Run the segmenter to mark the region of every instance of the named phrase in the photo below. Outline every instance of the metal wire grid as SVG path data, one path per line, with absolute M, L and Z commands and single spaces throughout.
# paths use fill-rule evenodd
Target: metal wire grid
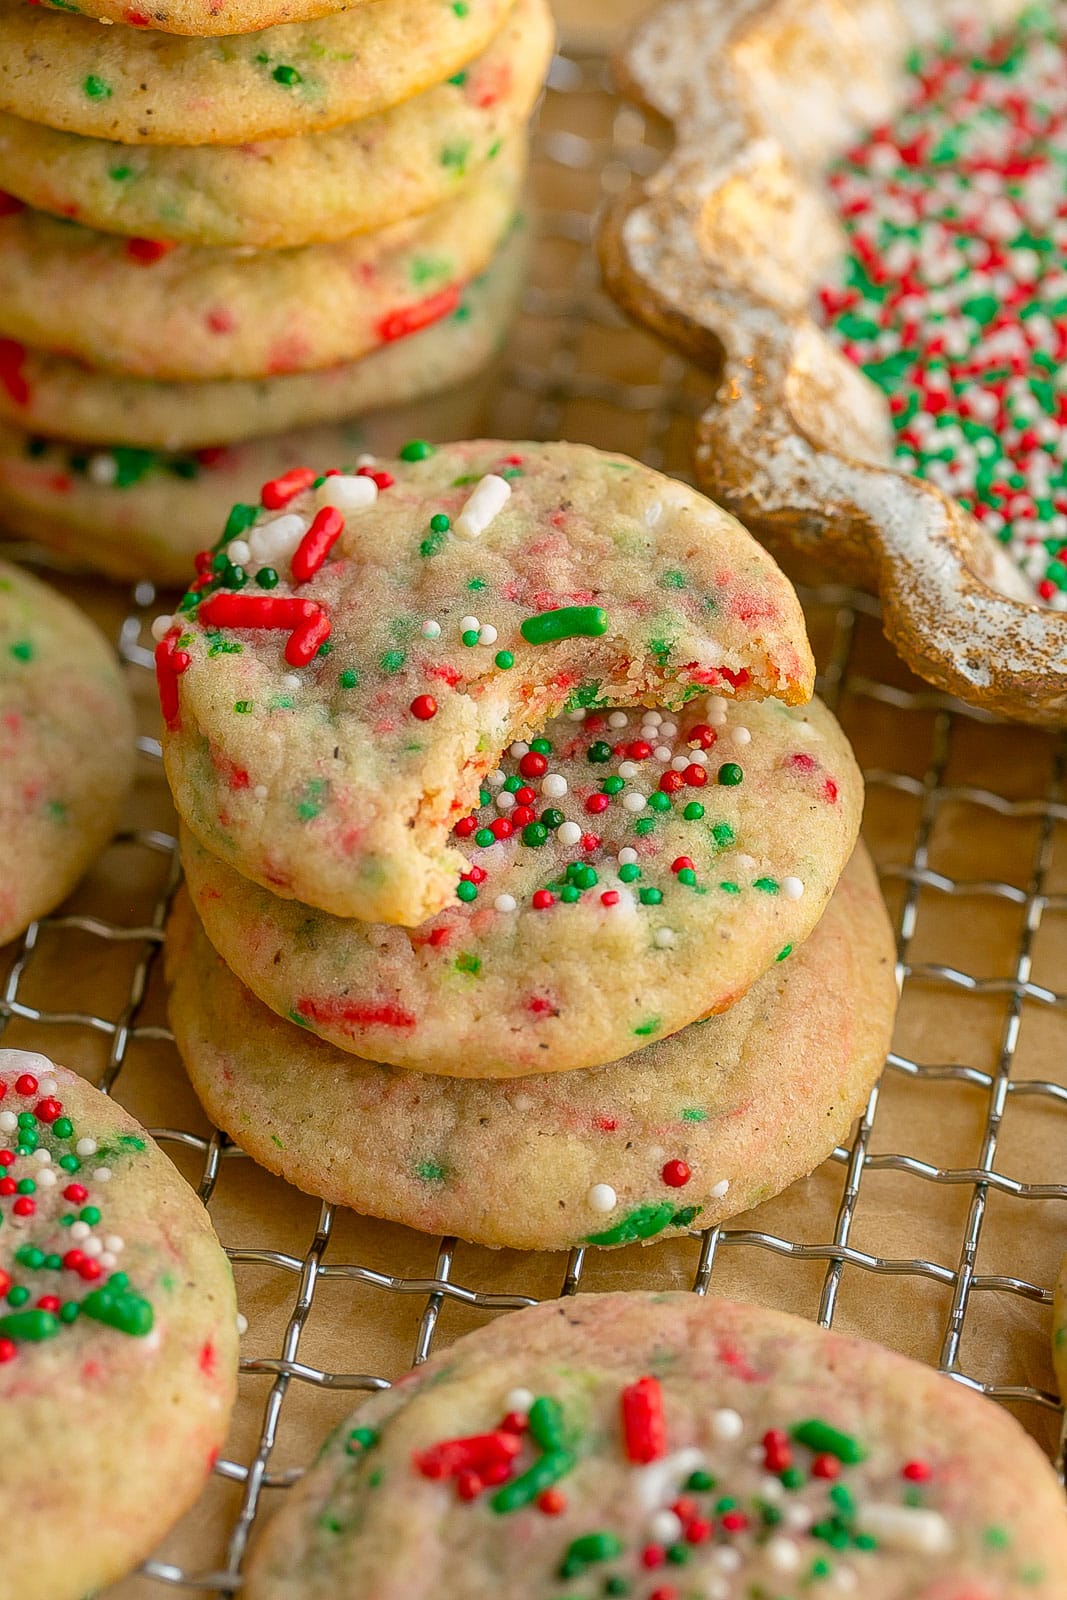
M 1014 1075 L 1024 1002 L 1065 1012 L 1067 996 L 1032 980 L 1034 942 L 1046 912 L 1067 912 L 1067 894 L 1047 891 L 1055 827 L 1067 819 L 1062 790 L 1067 744 L 1057 741 L 1044 794 L 1015 801 L 989 789 L 946 781 L 954 735 L 963 723 L 989 723 L 991 718 L 922 687 L 898 687 L 867 676 L 853 664 L 858 631 L 877 628 L 877 604 L 867 596 L 836 588 L 806 593 L 805 602 L 832 616 L 832 642 L 820 678 L 820 692 L 833 708 L 848 696 L 865 705 L 933 714 L 929 752 L 922 778 L 891 769 L 867 769 L 866 786 L 919 801 L 918 821 L 906 860 L 883 867 L 883 876 L 904 886 L 896 933 L 900 981 L 1008 1000 L 995 1067 L 926 1063 L 894 1052 L 887 1071 L 913 1082 L 964 1084 L 987 1099 L 980 1158 L 974 1167 L 939 1167 L 902 1153 L 873 1154 L 870 1147 L 882 1090 L 874 1089 L 851 1142 L 832 1153 L 845 1176 L 832 1233 L 824 1242 L 809 1243 L 747 1228 L 712 1228 L 701 1233 L 692 1289 L 706 1294 L 723 1250 L 747 1246 L 798 1262 L 825 1263 L 818 1312 L 823 1327 L 833 1324 L 846 1266 L 871 1274 L 927 1280 L 952 1290 L 938 1366 L 952 1378 L 999 1400 L 1056 1412 L 1056 1398 L 1026 1383 L 986 1383 L 964 1369 L 960 1346 L 977 1296 L 1019 1297 L 1048 1307 L 1051 1288 L 1019 1277 L 979 1273 L 976 1263 L 992 1194 L 1028 1203 L 1067 1201 L 1067 1184 L 1030 1183 L 1001 1172 L 996 1164 L 1004 1112 L 1014 1096 L 1041 1101 L 1055 1113 L 1067 1113 L 1067 1087 Z M 324 1260 L 336 1227 L 334 1207 L 323 1205 L 305 1252 L 227 1247 L 233 1264 L 255 1264 L 296 1280 L 292 1307 L 277 1356 L 243 1358 L 242 1377 L 270 1380 L 254 1450 L 248 1461 L 219 1460 L 215 1473 L 240 1486 L 240 1505 L 230 1526 L 224 1560 L 216 1570 L 190 1570 L 154 1559 L 141 1570 L 152 1585 L 226 1596 L 240 1588 L 243 1557 L 266 1490 L 288 1487 L 300 1474 L 271 1467 L 284 1403 L 300 1387 L 362 1392 L 389 1387 L 383 1375 L 329 1371 L 300 1360 L 300 1344 L 320 1285 L 337 1280 L 425 1300 L 411 1357 L 416 1364 L 428 1357 L 446 1300 L 497 1313 L 534 1303 L 531 1295 L 486 1292 L 453 1277 L 456 1240 L 441 1239 L 432 1277 L 394 1277 L 354 1261 Z M 117 842 L 161 858 L 164 872 L 150 920 L 134 927 L 92 915 L 54 916 L 29 928 L 0 991 L 0 1037 L 13 1020 L 46 1030 L 57 1027 L 91 1030 L 109 1043 L 101 1088 L 115 1091 L 132 1046 L 142 1041 L 170 1041 L 169 1031 L 143 1017 L 150 975 L 160 951 L 167 908 L 179 877 L 175 839 L 164 829 L 127 832 Z M 655 381 L 633 387 L 588 366 L 579 352 L 588 329 L 620 327 L 618 316 L 598 292 L 593 253 L 587 247 L 567 288 L 531 287 L 524 310 L 527 320 L 557 322 L 559 334 L 541 364 L 514 364 L 504 382 L 533 417 L 532 435 L 553 437 L 574 400 L 594 401 L 612 416 L 639 420 L 645 460 L 662 464 L 671 428 L 697 408 L 683 362 L 662 354 Z M 655 165 L 659 156 L 637 111 L 610 102 L 604 62 L 560 58 L 554 68 L 537 155 L 543 169 L 597 174 L 602 194 Z M 865 1174 L 890 1169 L 931 1186 L 971 1190 L 955 1261 L 880 1256 L 851 1243 Z M 1022 909 L 1022 931 L 1010 974 L 982 979 L 957 966 L 911 960 L 921 892 L 1009 903 Z M 42 937 L 73 930 L 107 948 L 132 947 L 137 950 L 124 1003 L 113 1016 L 34 1005 L 27 993 Z M 942 807 L 958 802 L 996 816 L 1036 821 L 1036 839 L 1026 888 L 996 878 L 963 881 L 930 869 L 931 837 Z M 152 1130 L 161 1143 L 193 1151 L 200 1161 L 199 1195 L 210 1204 L 225 1164 L 246 1159 L 225 1135 L 164 1126 Z M 155 599 L 151 585 L 141 584 L 120 633 L 119 649 L 134 669 L 151 669 L 146 627 Z M 542 235 L 588 247 L 593 230 L 589 211 L 564 209 L 542 211 Z M 578 96 L 604 99 L 611 134 L 605 139 L 585 137 L 567 127 L 569 105 Z M 567 1259 L 558 1290 L 568 1295 L 582 1288 L 591 1253 L 578 1248 Z M 138 745 L 146 763 L 159 763 L 159 741 L 143 736 Z M 644 1253 L 649 1288 L 657 1283 L 657 1250 Z

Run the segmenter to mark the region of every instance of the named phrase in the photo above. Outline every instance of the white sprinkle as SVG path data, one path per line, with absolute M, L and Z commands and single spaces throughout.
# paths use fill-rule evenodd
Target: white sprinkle
M 688 760 L 688 764 L 694 764 L 702 766 L 706 768 L 709 764 L 709 753 L 703 750 L 697 749 L 689 752 Z
M 611 1185 L 604 1183 L 597 1183 L 590 1188 L 587 1194 L 587 1203 L 593 1211 L 604 1214 L 612 1212 L 617 1207 L 617 1195 L 615 1190 Z
M 638 854 L 635 848 L 629 847 L 625 847 L 619 850 L 617 859 L 620 865 L 624 865 L 635 864 L 638 860 Z
M 45 1147 L 39 1147 L 33 1153 L 33 1158 L 39 1163 L 43 1165 L 49 1164 L 52 1159 L 51 1153 Z
M 620 729 L 627 726 L 629 720 L 627 714 L 621 711 L 613 711 L 608 717 L 608 726 L 615 729 Z
M 517 802 L 513 793 L 503 789 L 496 797 L 495 803 L 498 810 L 503 813 L 509 811 L 514 808 Z
M 517 908 L 517 902 L 516 898 L 509 894 L 502 894 L 497 896 L 494 902 L 495 909 L 499 912 L 504 913 L 513 913 Z
M 690 754 L 680 754 L 673 757 L 671 764 L 673 769 L 677 771 L 683 771 L 690 763 Z
M 541 782 L 541 793 L 548 798 L 558 799 L 563 797 L 568 791 L 568 781 L 561 773 L 548 773 Z
M 583 722 L 587 714 L 586 709 L 580 707 L 567 713 L 570 720 L 577 722 Z
M 83 1252 L 90 1257 L 99 1257 L 103 1252 L 103 1245 L 99 1238 L 94 1235 L 84 1239 L 82 1244 Z M 73 1227 L 71 1231 L 73 1234 Z
M 262 566 L 267 565 L 276 566 L 290 560 L 307 530 L 308 525 L 304 518 L 294 513 L 288 513 L 251 529 L 248 535 L 252 561 Z
M 421 632 L 423 637 L 429 640 L 435 640 L 439 638 L 441 634 L 441 627 L 440 623 L 432 619 L 427 619 L 422 626 Z
M 950 1525 L 939 1511 L 888 1503 L 869 1503 L 859 1505 L 856 1520 L 859 1531 L 873 1535 L 882 1547 L 918 1554 L 948 1554 L 953 1550 L 955 1543 Z
M 668 948 L 674 945 L 675 941 L 675 933 L 669 928 L 663 927 L 656 930 L 653 936 L 653 941 L 656 947 L 661 948 Z
M 114 1254 L 121 1254 L 125 1247 L 125 1242 L 123 1238 L 115 1234 L 105 1236 L 104 1245 L 106 1249 Z
M 640 769 L 638 763 L 630 760 L 622 762 L 618 769 L 618 775 L 627 780 L 637 777 Z
M 665 1501 L 674 1499 L 683 1484 L 692 1472 L 705 1467 L 707 1459 L 703 1451 L 695 1447 L 686 1447 L 635 1470 L 632 1481 L 638 1503 L 644 1512 L 650 1513 L 662 1507 Z
M 514 1111 L 519 1114 L 525 1114 L 533 1109 L 535 1103 L 532 1097 L 525 1093 L 517 1092 L 511 1095 L 511 1106 Z
M 623 807 L 631 813 L 637 813 L 644 809 L 647 804 L 647 797 L 639 791 L 630 791 L 622 796 Z
M 749 729 L 742 725 L 737 725 L 730 731 L 730 737 L 732 742 L 740 746 L 747 746 L 751 741 L 751 733 Z
M 506 781 L 506 775 L 502 769 L 495 769 L 487 774 L 486 781 L 490 788 L 497 789 L 502 787 Z
M 801 1502 L 794 1501 L 783 1507 L 783 1517 L 787 1526 L 797 1531 L 804 1531 L 810 1528 L 815 1520 L 813 1510 Z
M 79 1220 L 74 1222 L 69 1229 L 69 1233 L 71 1238 L 78 1241 L 87 1240 L 91 1232 L 91 1229 L 88 1223 Z
M 759 1486 L 759 1493 L 762 1499 L 774 1502 L 780 1501 L 784 1497 L 785 1491 L 784 1487 L 778 1478 L 767 1474 L 760 1479 Z
M 668 1509 L 662 1509 L 653 1513 L 648 1523 L 648 1532 L 654 1542 L 666 1545 L 674 1544 L 681 1536 L 683 1530 L 681 1520 L 676 1513 Z
M 470 631 L 478 631 L 480 627 L 479 619 L 475 616 L 471 615 L 467 615 L 461 619 L 459 626 L 461 634 Z
M 529 744 L 521 740 L 513 742 L 510 748 L 510 753 L 514 758 L 520 759 L 529 752 Z
M 504 1413 L 517 1413 L 521 1415 L 526 1415 L 534 1404 L 535 1394 L 527 1388 L 517 1387 L 507 1393 L 504 1399 Z
M 712 1559 L 717 1567 L 724 1572 L 736 1572 L 740 1568 L 742 1559 L 740 1551 L 731 1546 L 719 1546 L 712 1553 Z
M 378 488 L 373 478 L 367 475 L 336 475 L 327 477 L 315 492 L 316 505 L 320 507 L 331 506 L 346 514 L 361 511 L 373 505 L 378 497 Z
M 302 680 L 295 672 L 282 675 L 281 684 L 284 689 L 291 691 L 299 690 L 302 686 Z
M 507 480 L 495 474 L 488 474 L 476 485 L 454 522 L 452 531 L 457 538 L 471 540 L 483 534 L 506 504 L 511 495 L 511 485 Z
M 109 1182 L 112 1177 L 112 1170 L 105 1166 L 95 1169 L 93 1175 L 94 1179 L 99 1182 L 104 1183 Z
M 52 1078 L 43 1078 L 39 1080 L 39 1091 L 42 1096 L 47 1097 L 51 1097 L 55 1095 L 58 1089 L 58 1084 L 56 1080 Z
M 672 747 L 665 745 L 655 746 L 654 753 L 655 758 L 659 761 L 665 763 L 672 761 Z
M 713 1412 L 711 1419 L 711 1429 L 714 1439 L 723 1442 L 732 1442 L 740 1437 L 744 1426 L 742 1417 L 737 1411 L 729 1408 L 724 1408 Z
M 672 721 L 663 721 L 659 727 L 659 733 L 662 738 L 666 739 L 674 737 L 678 731 L 677 725 Z
M 251 558 L 251 548 L 245 539 L 235 539 L 227 546 L 227 554 L 230 561 L 236 565 L 245 565 Z
M 730 1189 L 730 1179 L 723 1179 L 714 1185 L 709 1192 L 709 1197 L 713 1199 L 719 1199 L 724 1197 Z
M 77 1141 L 75 1149 L 78 1156 L 89 1156 L 96 1153 L 98 1147 L 96 1141 L 90 1137 L 83 1137 Z
M 563 823 L 557 831 L 556 836 L 560 843 L 568 847 L 578 844 L 582 836 L 582 830 L 579 824 L 569 820 Z
M 103 1250 L 98 1258 L 101 1266 L 109 1270 L 117 1266 L 118 1262 L 118 1258 L 110 1252 Z
M 783 895 L 790 900 L 799 900 L 804 894 L 804 882 L 796 876 L 787 876 L 781 880 L 780 888 Z
M 15 1113 L 9 1111 L 5 1112 L 0 1112 L 0 1131 L 7 1132 L 14 1131 L 18 1125 L 17 1117 Z
M 57 1184 L 58 1180 L 55 1170 L 51 1167 L 45 1167 L 37 1174 L 36 1181 L 39 1188 L 48 1188 L 53 1187 Z
M 647 709 L 643 711 L 643 720 L 646 724 L 657 727 L 662 723 L 663 719 L 662 713 L 654 709 Z
M 479 629 L 478 642 L 483 645 L 491 645 L 497 642 L 498 635 L 498 631 L 492 624 L 484 624 Z
M 794 1572 L 799 1568 L 801 1560 L 800 1549 L 794 1541 L 780 1537 L 774 1537 L 764 1546 L 764 1554 L 772 1569 L 779 1573 Z
M 737 868 L 742 871 L 751 871 L 755 869 L 757 865 L 756 859 L 752 856 L 746 853 L 742 852 L 735 859 L 735 863 Z
M 239 1337 L 247 1333 L 249 1325 L 248 1320 L 242 1313 L 238 1312 L 236 1318 L 236 1324 Z
M 267 785 L 259 784 L 254 787 L 253 792 L 254 798 L 261 801 L 266 799 L 269 793 Z
M 93 455 L 88 462 L 87 474 L 91 482 L 99 486 L 110 486 L 116 481 L 118 470 L 117 462 L 113 454 L 102 452 Z
M 156 617 L 151 624 L 151 635 L 158 643 L 174 625 L 174 619 L 172 615 L 163 614 Z

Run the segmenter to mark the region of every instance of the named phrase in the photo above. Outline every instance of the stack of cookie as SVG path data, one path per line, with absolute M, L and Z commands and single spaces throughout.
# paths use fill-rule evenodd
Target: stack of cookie
M 855 853 L 863 784 L 841 729 L 811 694 L 813 669 L 801 612 L 788 582 L 739 524 L 695 492 L 627 460 L 575 445 L 412 444 L 353 475 L 296 472 L 264 485 L 258 505 L 238 505 L 175 616 L 156 622 L 167 771 L 181 817 L 187 888 L 170 927 L 171 1018 L 190 1075 L 210 1114 L 256 1158 L 314 1194 L 429 1230 L 520 1248 L 623 1244 L 722 1219 L 808 1173 L 844 1135 L 883 1063 L 895 1002 L 891 939 L 869 860 Z
M 547 0 L 375 0 L 340 9 L 329 0 L 224 3 L 181 0 L 148 13 L 94 0 L 88 17 L 0 0 L 0 474 L 6 526 L 69 550 L 116 575 L 180 582 L 207 526 L 221 522 L 228 505 L 303 458 L 354 461 L 367 446 L 394 449 L 412 429 L 449 435 L 469 431 L 482 372 L 501 344 L 522 273 L 521 194 L 527 154 L 526 126 L 551 56 L 552 26 Z M 412 413 L 409 403 L 454 392 Z M 403 422 L 383 411 L 404 404 Z

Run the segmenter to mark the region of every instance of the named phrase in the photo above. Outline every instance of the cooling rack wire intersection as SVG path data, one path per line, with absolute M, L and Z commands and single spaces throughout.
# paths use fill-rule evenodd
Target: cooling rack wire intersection
M 819 689 L 857 743 L 868 789 L 868 829 L 895 923 L 904 1010 L 912 993 L 945 997 L 994 1028 L 996 1038 L 982 1065 L 894 1051 L 848 1146 L 837 1147 L 828 1166 L 840 1186 L 830 1227 L 787 1234 L 737 1225 L 695 1233 L 687 1280 L 696 1294 L 715 1290 L 726 1260 L 740 1250 L 819 1274 L 811 1312 L 829 1328 L 848 1285 L 903 1278 L 916 1295 L 928 1285 L 943 1295 L 937 1364 L 951 1377 L 1009 1405 L 1063 1461 L 1064 1419 L 1054 1395 L 1020 1375 L 980 1376 L 968 1336 L 985 1303 L 1051 1306 L 1051 1283 L 984 1267 L 983 1242 L 994 1205 L 1011 1204 L 1015 1227 L 1027 1230 L 1037 1211 L 1067 1249 L 1067 1183 L 1020 1178 L 1019 1151 L 999 1166 L 1006 1118 L 1018 1106 L 1057 1122 L 1061 1153 L 1067 1149 L 1067 1081 L 1028 1075 L 1019 1042 L 1035 1016 L 1051 1016 L 1060 1030 L 1058 1055 L 1067 1058 L 1067 997 L 1039 957 L 1046 928 L 1067 924 L 1067 804 L 1062 791 L 1067 744 L 1043 734 L 1014 732 L 910 679 L 881 641 L 876 601 L 841 588 L 802 591 L 820 661 Z M 492 425 L 499 437 L 568 437 L 623 450 L 685 476 L 691 425 L 710 393 L 709 381 L 626 325 L 600 292 L 591 244 L 597 207 L 659 162 L 664 138 L 637 110 L 614 99 L 602 58 L 561 56 L 555 61 L 535 141 L 533 186 L 539 224 L 535 264 Z M 481 1289 L 456 1259 L 463 1247 L 443 1238 L 427 1277 L 398 1277 L 358 1261 L 329 1258 L 340 1225 L 333 1207 L 323 1205 L 302 1253 L 223 1241 L 235 1266 L 272 1274 L 292 1285 L 291 1306 L 275 1356 L 265 1353 L 253 1322 L 242 1342 L 242 1390 L 252 1387 L 259 1406 L 256 1438 L 246 1460 L 221 1459 L 214 1472 L 237 1496 L 218 1566 L 149 1560 L 136 1581 L 138 1596 L 177 1590 L 219 1597 L 236 1593 L 249 1537 L 265 1500 L 297 1479 L 299 1467 L 272 1466 L 283 1413 L 313 1391 L 369 1391 L 389 1386 L 385 1375 L 326 1370 L 301 1357 L 302 1340 L 318 1294 L 331 1284 L 414 1298 L 422 1304 L 410 1357 L 417 1364 L 429 1356 L 446 1306 L 497 1314 L 532 1303 L 539 1295 Z M 120 834 L 114 848 L 150 864 L 154 888 L 150 916 L 132 924 L 87 911 L 44 919 L 26 933 L 0 986 L 0 1033 L 46 1051 L 57 1030 L 89 1030 L 107 1045 L 100 1087 L 120 1095 L 131 1048 L 169 1045 L 170 1034 L 146 1004 L 179 871 L 171 817 L 161 808 L 159 824 Z M 973 1165 L 945 1165 L 874 1145 L 882 1098 L 933 1092 L 963 1094 L 977 1114 Z M 876 1173 L 910 1180 L 908 1206 L 954 1205 L 960 1210 L 954 1255 L 881 1253 L 861 1225 L 861 1203 Z M 34 983 L 42 941 L 91 940 L 99 962 L 129 960 L 126 996 L 110 1016 L 43 1003 Z M 933 951 L 921 931 L 931 909 L 952 914 L 959 928 L 990 913 L 1014 919 L 1013 949 L 995 972 L 974 972 L 969 954 Z M 252 1165 L 225 1135 L 166 1125 L 151 1130 L 170 1152 L 196 1163 L 199 1195 L 210 1206 L 224 1172 Z M 945 816 L 964 817 L 963 832 L 1005 829 L 1012 839 L 1012 868 L 1002 876 L 996 848 L 987 851 L 988 877 L 947 871 L 939 841 Z M 1040 781 L 1026 792 L 989 781 L 989 760 L 978 760 L 982 781 L 972 781 L 958 748 L 983 755 L 999 739 L 1007 751 L 1020 739 Z M 119 648 L 135 679 L 148 680 L 154 589 L 142 582 L 120 627 Z M 572 1251 L 548 1292 L 572 1293 L 594 1284 L 597 1252 Z M 663 1288 L 660 1253 L 677 1247 L 653 1246 L 639 1255 L 640 1282 Z M 138 740 L 143 771 L 159 773 L 160 743 L 146 734 Z M 908 761 L 879 766 L 881 750 L 899 747 L 903 728 Z

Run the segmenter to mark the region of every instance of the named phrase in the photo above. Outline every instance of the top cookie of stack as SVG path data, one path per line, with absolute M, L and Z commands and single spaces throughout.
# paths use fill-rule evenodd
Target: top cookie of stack
M 340 422 L 464 382 L 492 357 L 503 336 L 520 272 L 503 249 L 518 215 L 527 158 L 527 125 L 550 58 L 554 34 L 547 0 L 380 0 L 296 22 L 281 8 L 180 7 L 155 14 L 126 10 L 119 28 L 16 0 L 0 0 L 0 469 L 8 523 L 39 536 L 51 517 L 56 543 L 76 544 L 46 489 L 61 478 L 52 459 L 35 468 L 34 435 L 138 450 L 201 451 L 315 422 Z M 144 566 L 128 560 L 125 569 L 171 579 L 192 551 L 167 564 L 144 537 Z M 110 518 L 95 508 L 97 544 L 124 518 L 116 483 Z M 381 365 L 382 349 L 411 339 L 411 360 Z M 175 37 L 175 33 L 227 32 L 227 37 Z M 111 486 L 103 461 L 92 484 Z

